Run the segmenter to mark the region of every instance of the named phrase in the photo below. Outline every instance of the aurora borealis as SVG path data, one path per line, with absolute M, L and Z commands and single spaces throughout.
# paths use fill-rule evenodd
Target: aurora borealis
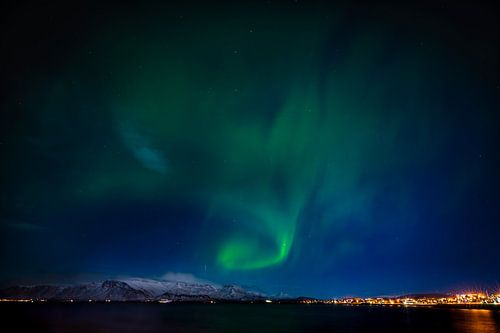
M 6 60 L 2 63 L 1 178 L 1 279 L 68 277 L 92 275 L 160 276 L 168 272 L 188 273 L 209 280 L 259 286 L 266 290 L 324 296 L 447 289 L 469 284 L 498 285 L 499 268 L 495 249 L 500 234 L 498 204 L 500 197 L 499 86 L 498 5 L 448 6 L 351 4 L 328 2 L 267 2 L 136 4 L 115 1 L 106 5 L 20 4 L 10 6 L 3 16 L 2 42 Z

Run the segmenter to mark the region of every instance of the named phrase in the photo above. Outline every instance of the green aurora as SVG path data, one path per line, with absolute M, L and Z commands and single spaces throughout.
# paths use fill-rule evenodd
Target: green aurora
M 293 17 L 276 23 L 268 17 L 253 25 L 226 18 L 225 24 L 193 29 L 190 24 L 160 33 L 148 30 L 122 34 L 122 28 L 115 28 L 104 34 L 95 56 L 102 63 L 105 80 L 103 84 L 112 96 L 108 101 L 116 131 L 136 163 L 124 168 L 121 159 L 100 160 L 104 169 L 82 183 L 88 195 L 108 197 L 115 191 L 140 192 L 150 195 L 175 196 L 179 194 L 198 205 L 208 206 L 207 226 L 223 224 L 216 236 L 216 263 L 229 270 L 256 269 L 279 264 L 286 260 L 295 245 L 296 226 L 304 219 L 301 215 L 314 193 L 314 205 L 329 206 L 316 222 L 318 228 L 326 230 L 339 219 L 368 209 L 374 189 L 368 184 L 361 184 L 363 176 L 375 176 L 393 163 L 390 159 L 398 148 L 395 143 L 399 131 L 413 122 L 411 115 L 417 107 L 426 108 L 423 98 L 426 63 L 408 51 L 397 61 L 379 69 L 385 55 L 384 40 L 373 33 L 360 34 L 351 40 L 339 61 L 325 66 L 323 58 L 331 27 L 325 27 L 325 19 L 312 16 L 302 23 L 308 30 L 298 30 Z M 414 151 L 418 154 L 428 143 L 424 133 L 416 132 Z M 373 79 L 374 75 L 390 76 L 391 86 Z M 220 28 L 227 24 L 233 26 L 233 34 L 221 33 Z M 399 118 L 393 112 L 405 108 L 409 114 Z M 112 175 L 108 171 L 114 163 L 118 171 Z M 433 152 L 426 152 L 420 161 L 430 158 Z M 425 115 L 415 121 L 426 121 Z

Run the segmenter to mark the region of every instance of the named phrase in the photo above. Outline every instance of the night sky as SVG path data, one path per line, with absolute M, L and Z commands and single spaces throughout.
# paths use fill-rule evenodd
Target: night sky
M 461 5 L 443 1 L 404 3 L 290 1 L 142 3 L 124 1 L 95 5 L 40 1 L 34 4 L 15 1 L 1 7 L 0 227 L 0 281 L 129 276 L 159 278 L 168 272 L 191 274 L 199 279 L 259 287 L 265 291 L 324 297 L 351 295 L 373 295 L 456 290 L 471 287 L 499 287 L 500 193 L 500 5 L 476 0 Z

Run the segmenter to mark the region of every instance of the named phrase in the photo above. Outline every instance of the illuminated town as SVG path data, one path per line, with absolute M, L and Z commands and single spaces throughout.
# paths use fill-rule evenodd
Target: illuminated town
M 470 292 L 453 295 L 431 296 L 418 295 L 395 297 L 370 297 L 366 298 L 352 297 L 348 297 L 336 299 L 321 300 L 309 299 L 304 299 L 300 300 L 300 303 L 305 304 L 330 304 L 353 305 L 390 305 L 413 306 L 452 305 L 500 305 L 500 292 L 491 294 L 480 292 Z

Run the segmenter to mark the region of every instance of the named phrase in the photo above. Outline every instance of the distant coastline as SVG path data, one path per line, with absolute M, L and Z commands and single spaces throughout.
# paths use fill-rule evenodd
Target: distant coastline
M 399 296 L 371 297 L 350 297 L 323 299 L 308 297 L 294 297 L 279 295 L 269 295 L 259 291 L 249 290 L 237 285 L 226 285 L 222 286 L 204 282 L 189 282 L 130 278 L 121 280 L 107 280 L 100 282 L 70 285 L 17 285 L 0 290 L 0 302 L 37 303 L 127 303 L 156 303 L 160 304 L 181 303 L 194 303 L 209 304 L 220 303 L 243 304 L 286 304 L 358 306 L 387 306 L 422 307 L 495 308 L 500 305 L 500 292 L 478 292 L 435 294 L 410 294 Z

